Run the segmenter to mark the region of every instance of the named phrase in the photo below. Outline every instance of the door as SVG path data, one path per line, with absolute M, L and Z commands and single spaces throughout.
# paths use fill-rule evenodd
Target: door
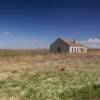
M 58 47 L 57 50 L 58 53 L 61 53 L 61 47 Z

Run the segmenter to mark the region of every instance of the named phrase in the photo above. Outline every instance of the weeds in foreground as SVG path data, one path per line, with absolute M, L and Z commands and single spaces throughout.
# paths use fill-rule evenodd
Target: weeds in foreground
M 67 91 L 67 90 L 62 93 L 59 95 L 60 99 L 61 100 L 67 100 L 68 98 L 68 100 L 72 98 L 72 100 L 99 100 L 100 98 L 100 83 L 98 86 L 94 85 L 86 86 L 78 90 L 76 89 L 77 90 L 73 89 L 69 90 L 71 91 Z
M 11 100 L 12 97 L 18 97 L 19 99 L 20 100 L 69 100 L 69 97 L 72 100 L 90 100 L 92 99 L 90 98 L 95 98 L 91 100 L 97 100 L 99 97 L 100 99 L 100 86 L 93 85 L 93 83 L 95 79 L 91 73 L 91 75 L 81 71 L 82 72 L 76 72 L 76 73 L 72 71 L 61 71 L 57 72 L 42 72 L 38 73 L 35 75 L 26 74 L 22 75 L 19 79 L 15 79 L 15 80 L 10 79 L 2 81 L 0 81 L 0 98 L 4 97 L 8 99 L 6 100 Z M 16 100 L 18 99 L 13 99 Z

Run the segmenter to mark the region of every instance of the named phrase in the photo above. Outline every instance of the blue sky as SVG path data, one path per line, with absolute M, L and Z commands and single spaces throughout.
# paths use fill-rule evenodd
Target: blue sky
M 85 44 L 93 47 L 99 47 L 100 49 L 100 1 L 98 0 L 0 0 L 0 48 L 46 48 L 54 41 L 59 37 L 62 37 L 66 39 L 71 39 L 75 38 Z

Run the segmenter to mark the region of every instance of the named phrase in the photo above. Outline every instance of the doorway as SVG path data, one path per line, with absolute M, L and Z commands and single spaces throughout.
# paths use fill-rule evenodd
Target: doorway
M 61 47 L 58 47 L 57 50 L 58 53 L 61 53 Z

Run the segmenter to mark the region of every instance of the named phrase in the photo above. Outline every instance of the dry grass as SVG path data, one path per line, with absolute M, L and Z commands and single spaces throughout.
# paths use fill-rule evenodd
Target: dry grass
M 0 56 L 0 100 L 59 100 L 60 96 L 61 92 L 62 94 L 63 92 L 72 89 L 78 90 L 76 89 L 81 88 L 85 85 L 96 84 L 100 84 L 100 51 L 91 51 L 86 54 L 56 54 L 42 53 L 37 54 L 33 52 L 30 52 L 26 54 L 25 53 L 21 55 L 21 53 L 19 54 L 11 54 L 10 52 L 9 56 L 7 53 L 5 56 Z M 65 98 L 67 98 L 65 94 L 64 93 Z M 73 99 L 67 99 L 69 100 L 75 100 Z M 61 100 L 67 100 L 65 99 L 60 99 Z M 81 100 L 85 100 L 84 99 L 81 99 Z M 85 99 L 86 100 L 88 100 L 89 99 Z M 96 100 L 98 99 L 93 99 Z

